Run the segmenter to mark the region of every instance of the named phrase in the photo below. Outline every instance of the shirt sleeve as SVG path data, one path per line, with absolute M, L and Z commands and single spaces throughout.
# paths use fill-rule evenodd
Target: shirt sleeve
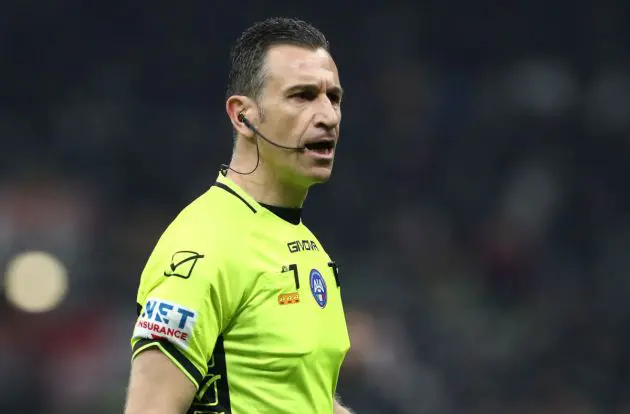
M 163 352 L 198 388 L 208 369 L 207 365 L 211 358 L 217 338 L 229 322 L 241 297 L 239 283 L 228 277 L 223 258 L 215 253 L 209 255 L 200 249 L 183 245 L 177 248 L 169 248 L 154 252 L 142 274 L 138 294 L 138 318 L 135 324 L 131 342 L 134 358 L 146 349 L 156 348 Z

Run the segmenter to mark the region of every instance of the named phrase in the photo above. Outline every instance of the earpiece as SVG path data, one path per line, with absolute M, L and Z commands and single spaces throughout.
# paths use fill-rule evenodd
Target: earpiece
M 296 147 L 286 146 L 279 144 L 265 137 L 246 117 L 243 112 L 239 112 L 237 119 L 241 122 L 257 136 L 261 138 L 265 141 L 274 146 L 286 150 L 300 152 L 304 152 L 306 146 L 300 146 Z M 260 161 L 260 154 L 259 150 L 258 141 L 256 141 L 257 159 L 256 165 L 253 170 L 245 173 L 234 170 L 230 166 L 226 165 L 223 166 L 224 168 L 229 169 L 239 174 L 246 175 L 250 174 L 254 172 L 258 166 Z

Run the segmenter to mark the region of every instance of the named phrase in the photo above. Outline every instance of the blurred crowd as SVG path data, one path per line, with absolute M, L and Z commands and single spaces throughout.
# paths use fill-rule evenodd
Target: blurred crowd
M 135 297 L 140 271 L 159 235 L 180 209 L 212 185 L 221 163 L 229 161 L 233 138 L 223 109 L 230 43 L 251 22 L 272 15 L 298 16 L 312 22 L 328 35 L 345 90 L 341 139 L 332 181 L 311 190 L 303 218 L 338 262 L 352 344 L 338 384 L 342 399 L 359 414 L 630 414 L 630 192 L 625 189 L 630 166 L 630 4 L 622 1 L 574 2 L 370 2 L 360 6 L 328 0 L 302 4 L 280 0 L 231 4 L 157 2 L 142 6 L 117 0 L 105 3 L 65 0 L 40 4 L 14 1 L 0 17 L 0 49 L 3 55 L 0 84 L 0 270 L 19 252 L 38 249 L 52 253 L 68 267 L 69 293 L 60 306 L 47 313 L 26 313 L 0 298 L 0 412 L 42 414 L 121 413 L 130 362 L 129 338 L 135 318 Z

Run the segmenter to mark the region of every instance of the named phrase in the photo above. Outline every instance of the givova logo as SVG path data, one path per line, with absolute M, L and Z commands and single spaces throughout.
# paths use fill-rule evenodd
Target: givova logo
M 157 299 L 149 298 L 146 302 L 141 314 L 136 323 L 133 335 L 135 338 L 158 339 L 166 339 L 183 347 L 187 347 L 196 321 L 196 313 L 191 310 L 172 302 Z
M 168 277 L 173 276 L 188 279 L 192 273 L 198 260 L 204 258 L 204 255 L 193 251 L 178 251 L 173 254 L 171 260 L 168 270 L 164 271 L 164 276 Z

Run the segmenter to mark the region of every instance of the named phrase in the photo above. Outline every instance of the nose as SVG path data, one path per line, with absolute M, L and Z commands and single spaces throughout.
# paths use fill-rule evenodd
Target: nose
M 316 112 L 315 126 L 329 131 L 333 130 L 339 125 L 341 116 L 339 105 L 333 104 L 328 97 L 324 97 L 321 102 L 318 109 L 317 114 Z

